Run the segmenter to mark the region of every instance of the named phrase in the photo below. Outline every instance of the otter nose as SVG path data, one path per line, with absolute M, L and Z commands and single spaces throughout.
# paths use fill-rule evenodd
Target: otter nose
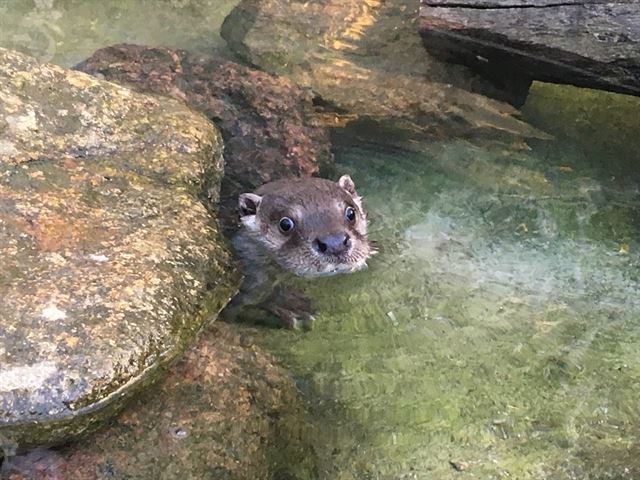
M 322 254 L 340 254 L 348 251 L 351 246 L 351 241 L 349 235 L 345 233 L 336 233 L 319 237 L 312 243 L 315 250 Z

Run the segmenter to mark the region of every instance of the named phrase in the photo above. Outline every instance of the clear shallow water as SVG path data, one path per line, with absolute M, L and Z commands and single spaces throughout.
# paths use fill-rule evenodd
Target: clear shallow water
M 224 49 L 225 44 L 219 35 L 220 24 L 239 0 L 132 0 L 110 1 L 60 0 L 1 0 L 0 5 L 0 46 L 15 49 L 32 55 L 42 60 L 66 66 L 73 66 L 93 54 L 98 48 L 117 43 L 133 43 L 155 46 L 167 46 L 201 52 L 210 52 Z
M 353 175 L 372 215 L 372 229 L 383 250 L 367 272 L 305 285 L 322 310 L 314 331 L 290 341 L 287 332 L 265 332 L 266 345 L 278 352 L 298 375 L 302 391 L 314 402 L 327 408 L 317 428 L 325 446 L 324 467 L 335 470 L 326 478 L 454 478 L 462 467 L 478 478 L 584 478 L 587 472 L 594 478 L 625 478 L 625 468 L 638 473 L 638 464 L 629 448 L 638 441 L 640 306 L 637 242 L 639 225 L 637 180 L 629 176 L 613 178 L 617 159 L 600 157 L 584 163 L 571 145 L 555 146 L 521 152 L 498 146 L 480 147 L 458 140 L 440 144 L 412 142 L 410 150 L 385 150 L 384 146 L 348 142 L 337 151 L 342 168 Z
M 640 302 L 638 295 L 640 204 L 637 112 L 639 99 L 540 84 L 534 86 L 524 110 L 528 120 L 557 136 L 557 141 L 537 144 L 473 144 L 459 138 L 437 143 L 388 130 L 384 132 L 353 128 L 336 136 L 336 154 L 340 170 L 352 174 L 371 214 L 373 236 L 382 250 L 366 272 L 302 284 L 321 310 L 314 330 L 305 334 L 254 328 L 266 347 L 291 368 L 311 413 L 323 479 L 456 478 L 461 468 L 471 478 L 633 478 L 639 476 Z M 216 30 L 235 1 L 190 1 L 140 2 L 23 1 L 0 2 L 0 45 L 19 49 L 66 66 L 75 64 L 103 46 L 121 41 L 158 44 L 203 51 L 223 49 Z

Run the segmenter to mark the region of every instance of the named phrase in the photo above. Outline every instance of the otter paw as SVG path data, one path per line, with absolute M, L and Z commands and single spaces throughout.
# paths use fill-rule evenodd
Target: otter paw
M 291 310 L 281 306 L 274 305 L 267 309 L 270 313 L 274 314 L 281 322 L 282 327 L 290 329 L 296 329 L 300 328 L 306 330 L 310 330 L 313 328 L 313 324 L 315 320 L 314 316 L 309 312 Z
M 263 303 L 263 308 L 279 318 L 282 327 L 293 329 L 301 328 L 305 330 L 309 330 L 313 328 L 313 324 L 315 319 L 313 315 L 313 308 L 310 299 L 303 295 L 293 291 L 278 291 L 268 300 Z

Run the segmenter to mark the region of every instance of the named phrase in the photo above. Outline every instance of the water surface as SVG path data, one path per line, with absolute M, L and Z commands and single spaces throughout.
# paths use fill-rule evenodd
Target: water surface
M 220 24 L 239 0 L 132 0 L 110 1 L 60 0 L 2 0 L 0 4 L 0 46 L 21 51 L 42 60 L 70 67 L 89 57 L 99 48 L 118 43 L 129 43 L 187 49 L 198 52 L 211 52 L 224 50 L 225 45 L 219 34 Z
M 320 408 L 319 441 L 328 478 L 455 478 L 462 469 L 482 478 L 622 478 L 640 472 L 637 460 L 638 419 L 640 318 L 638 234 L 640 227 L 638 173 L 628 169 L 630 159 L 604 155 L 585 157 L 584 145 L 554 142 L 550 144 L 479 145 L 460 139 L 437 143 L 416 140 L 394 147 L 350 132 L 339 138 L 337 156 L 342 169 L 352 174 L 372 216 L 372 236 L 382 245 L 382 253 L 371 261 L 368 272 L 304 284 L 321 309 L 316 329 L 291 341 L 288 333 L 267 330 L 263 338 L 296 371 L 301 390 Z
M 557 137 L 551 142 L 482 142 L 456 138 L 435 141 L 390 128 L 383 131 L 357 125 L 337 134 L 335 146 L 339 170 L 352 175 L 370 213 L 372 235 L 381 250 L 366 272 L 300 283 L 320 309 L 314 331 L 301 333 L 247 327 L 292 371 L 312 417 L 321 479 L 365 479 L 456 478 L 463 474 L 473 478 L 635 478 L 640 476 L 640 412 L 640 348 L 639 245 L 640 215 L 638 98 L 536 83 L 524 108 L 527 120 Z M 221 22 L 236 1 L 185 0 L 105 2 L 18 0 L 0 3 L 0 43 L 69 67 L 110 43 L 130 42 L 218 52 L 225 48 L 217 33 Z

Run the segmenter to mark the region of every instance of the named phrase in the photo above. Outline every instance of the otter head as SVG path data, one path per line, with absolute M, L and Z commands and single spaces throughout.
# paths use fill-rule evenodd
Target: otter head
M 373 253 L 367 238 L 367 223 L 361 200 L 356 191 L 354 183 L 348 175 L 344 175 L 336 182 L 319 178 L 300 178 L 279 180 L 265 184 L 254 192 L 240 195 L 239 204 L 242 226 L 246 233 L 264 248 L 282 268 L 304 277 L 322 276 L 355 271 L 366 267 L 366 260 Z

